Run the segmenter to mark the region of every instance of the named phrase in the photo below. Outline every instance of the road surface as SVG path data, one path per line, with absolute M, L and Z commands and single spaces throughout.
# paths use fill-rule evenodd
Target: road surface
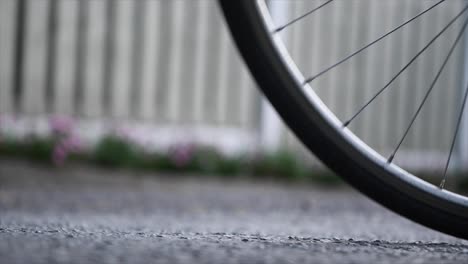
M 345 187 L 329 189 L 308 186 L 284 185 L 266 182 L 250 182 L 246 180 L 222 180 L 206 177 L 170 175 L 156 175 L 123 171 L 113 171 L 73 165 L 62 169 L 52 169 L 22 162 L 0 161 L 0 263 L 10 264 L 21 263 L 145 263 L 431 263 L 468 263 L 468 243 L 419 226 L 390 212 L 350 189 Z

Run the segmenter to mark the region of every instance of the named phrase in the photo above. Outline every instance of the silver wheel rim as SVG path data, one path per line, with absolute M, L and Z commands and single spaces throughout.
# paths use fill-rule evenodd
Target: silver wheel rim
M 274 24 L 269 11 L 264 0 L 256 0 L 256 4 L 265 26 L 266 32 L 271 32 L 270 39 L 280 58 L 287 67 L 291 76 L 293 77 L 302 94 L 307 98 L 311 106 L 319 110 L 322 119 L 326 120 L 339 134 L 349 145 L 353 150 L 358 152 L 374 163 L 381 171 L 385 171 L 394 176 L 396 179 L 390 179 L 386 176 L 386 182 L 400 188 L 404 188 L 401 183 L 407 184 L 408 190 L 415 189 L 419 190 L 426 194 L 424 198 L 428 198 L 436 202 L 442 200 L 457 205 L 468 208 L 468 197 L 463 196 L 448 190 L 440 188 L 421 179 L 393 163 L 387 163 L 387 159 L 375 151 L 364 142 L 357 137 L 354 133 L 347 128 L 343 128 L 343 124 L 313 90 L 309 84 L 303 84 L 306 79 L 292 59 L 281 38 L 278 34 L 273 33 L 276 28 Z M 457 213 L 468 217 L 468 210 L 463 212 L 457 212 Z M 430 201 L 422 200 L 430 205 Z

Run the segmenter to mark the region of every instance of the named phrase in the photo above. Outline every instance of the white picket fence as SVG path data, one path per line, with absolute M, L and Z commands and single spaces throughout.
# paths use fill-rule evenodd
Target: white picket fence
M 151 137 L 152 144 L 162 146 L 178 141 L 194 141 L 217 145 L 228 151 L 254 150 L 263 146 L 266 137 L 278 137 L 281 146 L 310 156 L 283 125 L 270 126 L 274 119 L 267 122 L 262 101 L 248 72 L 237 53 L 215 1 L 209 0 L 0 0 L 0 115 L 19 115 L 25 124 L 43 121 L 52 114 L 69 115 L 77 118 L 88 138 L 96 137 L 110 126 L 129 126 Z M 333 4 L 285 31 L 283 37 L 304 74 L 313 74 L 362 46 L 436 2 L 405 0 L 336 0 Z M 450 0 L 366 52 L 314 82 L 313 87 L 343 120 L 350 116 L 364 100 L 375 93 L 462 8 L 464 0 Z M 391 151 L 423 96 L 462 25 L 461 18 L 428 53 L 396 81 L 384 100 L 372 105 L 350 128 L 384 155 Z M 441 167 L 450 143 L 462 89 L 465 55 L 462 42 L 450 61 L 428 103 L 404 144 L 397 161 L 411 167 Z M 314 0 L 304 1 L 274 1 L 270 3 L 278 18 L 289 19 L 323 2 Z M 459 154 L 468 149 L 466 145 L 456 149 Z M 468 138 L 466 127 L 460 138 Z M 457 155 L 460 161 L 468 160 L 464 155 Z M 277 127 L 274 132 L 264 127 Z

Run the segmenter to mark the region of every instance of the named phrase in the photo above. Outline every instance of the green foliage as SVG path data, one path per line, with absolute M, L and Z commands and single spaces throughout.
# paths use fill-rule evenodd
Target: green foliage
M 270 176 L 292 180 L 302 179 L 306 177 L 308 169 L 304 165 L 296 156 L 291 153 L 284 151 L 280 151 L 273 154 L 270 154 L 258 157 L 254 160 L 252 165 L 253 173 L 256 174 L 266 176 Z
M 47 139 L 35 138 L 29 142 L 30 146 L 24 145 L 23 144 L 23 149 L 27 154 L 28 157 L 34 160 L 46 161 L 50 162 L 50 158 L 52 154 L 54 147 L 55 142 L 51 139 Z
M 223 158 L 220 153 L 216 150 L 212 148 L 204 147 L 200 147 L 196 148 L 193 154 L 193 167 L 203 173 L 207 173 L 211 174 L 215 173 L 219 170 L 219 166 L 223 159 Z
M 217 175 L 228 177 L 239 175 L 250 175 L 254 177 L 272 177 L 279 180 L 312 182 L 324 185 L 334 185 L 341 182 L 337 177 L 329 173 L 315 173 L 291 152 L 281 151 L 272 154 L 252 156 L 250 155 L 228 156 L 211 147 L 204 146 L 184 145 L 175 146 L 165 153 L 147 152 L 126 139 L 113 135 L 109 135 L 102 138 L 91 152 L 81 152 L 73 153 L 71 160 L 93 163 L 97 165 L 113 168 L 130 168 L 140 170 Z M 32 137 L 22 141 L 3 138 L 0 142 L 0 157 L 18 157 L 52 164 L 52 156 L 56 142 L 53 137 L 47 138 Z
M 3 156 L 20 156 L 19 145 L 19 143 L 15 140 L 8 138 L 2 138 L 0 141 L 0 155 Z
M 177 166 L 175 166 L 173 162 L 167 155 L 163 155 L 159 153 L 153 153 L 152 155 L 151 153 L 149 160 L 150 168 L 156 170 L 169 172 L 176 171 L 178 170 Z
M 234 175 L 239 175 L 245 173 L 249 170 L 248 165 L 248 163 L 241 157 L 235 157 L 231 158 L 225 158 L 219 161 L 218 168 L 217 172 L 221 175 L 227 176 Z
M 25 140 L 21 141 L 14 139 L 3 139 L 0 143 L 0 156 L 9 157 L 23 157 L 30 160 L 39 161 L 50 163 L 52 154 L 54 147 L 54 140 L 51 138 L 44 138 L 33 136 Z
M 139 159 L 137 151 L 133 145 L 126 141 L 121 138 L 114 136 L 106 136 L 101 139 L 95 147 L 92 159 L 96 162 L 101 165 L 115 167 L 123 167 L 135 165 L 138 163 Z
M 207 175 L 216 175 L 228 177 L 239 175 L 249 175 L 253 177 L 271 178 L 296 182 L 309 182 L 326 186 L 334 186 L 343 182 L 339 177 L 328 171 L 315 171 L 293 153 L 283 150 L 275 153 L 263 155 L 240 155 L 235 157 L 223 154 L 213 147 L 189 145 L 179 145 L 175 146 L 165 153 L 157 152 L 148 152 L 129 141 L 114 135 L 109 135 L 102 138 L 91 152 L 71 152 L 70 160 L 93 163 L 97 165 L 115 168 L 128 168 L 151 171 L 161 171 L 179 173 L 193 173 Z M 52 164 L 54 149 L 59 141 L 54 137 L 40 137 L 32 135 L 22 140 L 10 137 L 0 137 L 0 157 L 13 158 L 21 158 L 45 163 Z M 448 177 L 458 180 L 452 181 L 453 187 L 463 192 L 468 192 L 468 176 L 455 174 Z M 421 172 L 416 173 L 423 179 L 435 185 L 440 184 L 440 178 L 434 174 Z
M 305 179 L 308 181 L 318 184 L 322 186 L 334 186 L 338 185 L 342 183 L 342 179 L 340 178 L 335 174 L 331 172 L 325 171 L 322 171 L 318 172 L 312 173 Z

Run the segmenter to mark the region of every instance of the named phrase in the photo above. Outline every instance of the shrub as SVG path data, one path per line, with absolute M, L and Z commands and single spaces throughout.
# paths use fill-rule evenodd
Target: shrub
M 99 141 L 94 150 L 93 155 L 93 160 L 99 164 L 106 166 L 118 167 L 122 167 L 127 166 L 136 165 L 138 158 L 137 151 L 133 145 L 119 137 L 113 135 L 109 135 L 104 137 Z
M 70 156 L 76 160 L 91 162 L 98 165 L 113 167 L 123 167 L 155 171 L 168 171 L 182 173 L 190 173 L 211 174 L 227 176 L 246 174 L 257 177 L 262 176 L 274 177 L 278 179 L 311 181 L 329 185 L 339 182 L 338 178 L 330 173 L 315 173 L 301 160 L 293 153 L 284 150 L 270 154 L 253 156 L 249 155 L 241 155 L 234 157 L 226 155 L 212 147 L 197 145 L 190 143 L 173 145 L 167 152 L 157 152 L 146 150 L 132 135 L 131 130 L 118 130 L 101 138 L 92 150 L 85 152 L 74 130 L 74 122 L 71 118 L 63 117 L 53 117 L 48 121 L 51 133 L 47 138 L 31 135 L 25 139 L 21 140 L 4 135 L 0 135 L 0 156 L 25 158 L 57 165 L 63 165 Z
M 268 176 L 279 177 L 291 180 L 292 179 L 300 179 L 305 177 L 307 173 L 307 170 L 302 162 L 295 156 L 291 153 L 286 151 L 278 151 L 278 152 L 271 154 L 264 155 L 260 156 L 253 160 L 252 168 L 252 172 L 259 175 Z
M 0 143 L 0 155 L 7 157 L 23 157 L 31 160 L 40 161 L 51 163 L 51 157 L 53 152 L 54 146 L 54 140 L 51 138 L 43 138 L 35 136 L 30 136 L 26 141 L 21 141 L 14 139 L 3 139 Z

